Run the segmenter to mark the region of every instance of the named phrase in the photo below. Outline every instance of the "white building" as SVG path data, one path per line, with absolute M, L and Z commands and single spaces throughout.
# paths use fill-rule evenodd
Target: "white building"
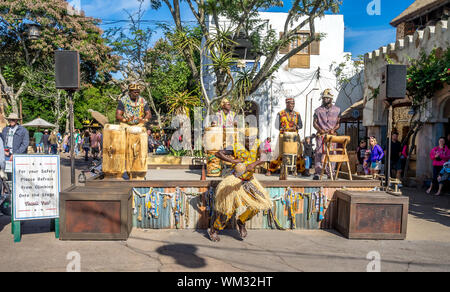
M 321 41 L 310 45 L 309 48 L 291 58 L 281 66 L 257 92 L 246 99 L 253 102 L 259 115 L 259 136 L 261 140 L 271 136 L 274 142 L 278 137 L 279 133 L 275 125 L 276 114 L 285 108 L 285 97 L 293 97 L 296 102 L 295 110 L 300 113 L 303 123 L 303 128 L 300 132 L 302 138 L 316 132 L 312 124 L 312 116 L 315 109 L 321 105 L 320 93 L 327 88 L 332 89 L 334 96 L 338 97 L 335 72 L 329 67 L 334 63 L 344 62 L 344 56 L 349 53 L 344 53 L 344 15 L 327 15 L 315 20 L 315 31 L 326 35 Z M 275 30 L 277 36 L 283 31 L 287 13 L 275 13 L 265 12 L 260 14 L 262 20 L 267 20 L 268 26 Z M 214 75 L 205 73 L 205 86 L 209 96 L 214 98 Z M 343 106 L 342 111 L 362 97 L 362 95 L 350 101 L 343 100 Z M 305 26 L 300 33 L 309 35 L 309 26 Z M 246 65 L 252 67 L 254 60 L 246 60 Z M 293 28 L 305 19 L 301 18 L 293 24 Z M 283 56 L 283 50 L 280 50 L 279 59 Z M 210 24 L 210 31 L 214 31 L 214 26 Z M 208 60 L 204 60 L 205 65 L 212 62 Z M 261 58 L 260 65 L 264 63 L 265 59 Z M 225 21 L 220 25 L 227 25 Z

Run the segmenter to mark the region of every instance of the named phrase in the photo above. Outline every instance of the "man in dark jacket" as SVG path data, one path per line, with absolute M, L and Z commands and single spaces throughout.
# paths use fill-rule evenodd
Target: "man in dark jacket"
M 25 128 L 18 124 L 19 119 L 17 114 L 11 113 L 7 118 L 9 125 L 3 129 L 2 134 L 2 139 L 4 143 L 5 152 L 6 160 L 8 160 L 15 154 L 26 154 L 28 149 L 29 143 L 29 133 Z

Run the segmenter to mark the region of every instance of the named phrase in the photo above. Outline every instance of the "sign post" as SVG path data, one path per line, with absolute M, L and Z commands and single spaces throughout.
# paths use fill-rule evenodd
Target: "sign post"
M 11 222 L 12 220 L 12 232 L 14 236 L 14 242 L 20 242 L 21 238 L 21 222 L 30 220 L 51 219 L 51 229 L 55 231 L 55 237 L 59 239 L 59 203 L 60 181 L 60 157 L 56 155 L 13 155 L 13 170 L 12 213 Z

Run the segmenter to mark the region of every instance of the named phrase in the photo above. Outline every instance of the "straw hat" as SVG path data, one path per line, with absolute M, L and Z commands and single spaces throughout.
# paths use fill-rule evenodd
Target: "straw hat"
M 18 120 L 20 119 L 16 113 L 12 113 L 7 117 L 5 118 L 8 120 Z
M 220 107 L 223 108 L 226 103 L 230 103 L 230 101 L 226 98 L 224 98 L 221 100 Z
M 331 89 L 325 89 L 322 94 L 322 98 L 329 97 L 329 98 L 333 98 L 334 95 L 331 93 Z

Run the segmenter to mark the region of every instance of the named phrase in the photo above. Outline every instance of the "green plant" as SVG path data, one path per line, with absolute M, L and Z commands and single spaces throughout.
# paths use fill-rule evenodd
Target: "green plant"
M 445 84 L 450 84 L 450 51 L 448 48 L 445 52 L 434 50 L 428 55 L 424 52 L 421 53 L 420 58 L 412 61 L 407 73 L 407 87 L 408 95 L 412 98 L 413 107 L 419 107 L 434 96 L 435 92 L 441 90 Z

